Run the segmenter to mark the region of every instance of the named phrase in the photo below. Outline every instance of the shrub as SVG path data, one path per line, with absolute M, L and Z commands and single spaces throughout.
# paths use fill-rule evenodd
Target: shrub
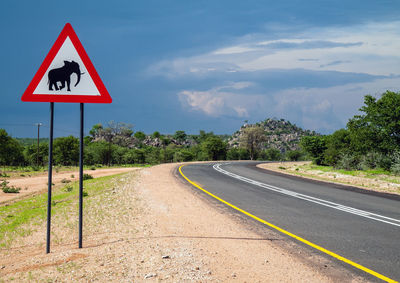
M 86 180 L 93 179 L 93 176 L 89 174 L 83 174 L 83 180 Z
M 393 162 L 390 168 L 390 171 L 395 174 L 398 175 L 400 175 L 400 152 L 398 151 L 396 151 L 393 156 Z
M 3 180 L 0 184 L 1 188 L 4 193 L 20 193 L 18 192 L 22 189 L 21 188 L 13 186 L 8 186 L 9 181 Z
M 383 157 L 381 153 L 375 152 L 368 152 L 367 154 L 361 157 L 361 160 L 359 166 L 362 170 L 374 169 L 379 166 L 380 161 L 382 158 Z
M 71 186 L 66 186 L 65 189 L 66 192 L 71 192 L 73 189 L 73 187 Z
M 65 178 L 64 177 L 61 181 L 61 183 L 69 183 L 72 181 L 70 180 L 69 180 Z
M 346 153 L 344 154 L 342 154 L 337 164 L 337 167 L 340 169 L 350 170 L 354 169 L 358 169 L 358 159 L 353 155 Z

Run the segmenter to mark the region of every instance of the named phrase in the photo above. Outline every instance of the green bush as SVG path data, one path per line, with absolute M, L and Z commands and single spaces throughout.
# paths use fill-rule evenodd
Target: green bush
M 88 174 L 85 173 L 85 175 L 84 173 L 82 179 L 85 180 L 93 179 L 94 177 L 92 175 Z
M 400 152 L 398 151 L 396 151 L 393 156 L 393 162 L 390 169 L 391 172 L 396 175 L 400 175 Z
M 355 169 L 359 169 L 359 163 L 357 157 L 351 154 L 345 153 L 346 154 L 342 154 L 337 164 L 337 167 L 340 169 L 350 170 Z
M 71 186 L 66 186 L 65 189 L 66 192 L 71 192 L 73 189 L 73 187 Z
M 22 189 L 21 188 L 13 186 L 8 186 L 9 181 L 3 180 L 0 184 L 1 188 L 4 193 L 20 193 L 18 192 Z

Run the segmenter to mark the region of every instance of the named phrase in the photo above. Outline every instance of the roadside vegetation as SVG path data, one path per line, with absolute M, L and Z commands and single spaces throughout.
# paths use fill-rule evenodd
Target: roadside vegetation
M 37 230 L 41 229 L 40 225 L 43 225 L 47 215 L 47 194 L 38 194 L 40 195 L 31 196 L 10 204 L 4 206 L 0 206 L 0 248 L 9 248 L 20 236 L 25 237 Z M 71 214 L 69 211 L 74 210 L 76 215 L 77 207 L 72 205 L 77 203 L 79 191 L 79 182 L 74 182 L 61 187 L 57 187 L 53 189 L 52 200 L 52 214 L 56 217 L 62 217 L 69 218 Z M 84 181 L 84 197 L 88 198 L 83 205 L 87 206 L 90 202 L 90 198 L 94 197 L 100 194 L 105 190 L 109 190 L 114 181 L 119 175 L 101 177 L 94 179 L 88 179 Z
M 365 96 L 365 105 L 360 109 L 360 114 L 351 118 L 344 129 L 340 129 L 330 135 L 321 135 L 298 127 L 283 119 L 269 119 L 252 125 L 247 122 L 232 135 L 219 135 L 201 130 L 198 135 L 190 135 L 179 129 L 173 134 L 162 134 L 157 131 L 151 134 L 133 130 L 133 126 L 122 122 L 117 123 L 112 121 L 106 126 L 95 124 L 84 139 L 84 164 L 92 170 L 106 166 L 142 166 L 174 162 L 223 160 L 303 161 L 311 159 L 315 165 L 330 166 L 336 169 L 353 170 L 381 170 L 393 174 L 400 174 L 400 93 L 386 91 L 379 99 L 369 95 Z M 0 175 L 1 181 L 13 174 L 25 175 L 46 170 L 48 155 L 48 143 L 46 139 L 42 139 L 38 147 L 34 139 L 17 139 L 10 137 L 4 129 L 0 129 Z M 79 150 L 79 139 L 73 136 L 55 138 L 54 143 L 54 163 L 56 172 L 78 166 Z
M 273 147 L 266 147 L 266 134 L 258 125 L 242 127 L 243 131 L 240 136 L 240 143 L 233 145 L 229 143 L 230 135 L 217 135 L 211 132 L 200 131 L 198 135 L 189 135 L 179 129 L 173 134 L 161 134 L 157 131 L 150 135 L 138 131 L 134 132 L 131 124 L 110 122 L 106 127 L 100 124 L 94 125 L 90 131 L 90 135 L 84 138 L 84 163 L 87 169 L 108 168 L 114 166 L 143 166 L 164 163 L 194 161 L 227 160 L 298 160 L 303 156 L 301 152 L 297 150 L 284 151 Z M 38 146 L 35 139 L 14 139 L 4 129 L 0 129 L 0 178 L 32 176 L 37 172 L 47 171 L 48 153 L 48 143 L 47 139 L 42 139 Z M 56 172 L 72 170 L 78 166 L 79 160 L 79 139 L 73 136 L 55 138 L 54 142 L 53 161 Z
M 364 102 L 364 106 L 359 109 L 362 114 L 352 117 L 347 124 L 346 128 L 338 130 L 331 135 L 303 137 L 301 141 L 301 147 L 310 157 L 315 165 L 330 166 L 337 169 L 343 169 L 347 171 L 356 170 L 361 170 L 367 172 L 375 172 L 379 174 L 387 174 L 400 175 L 400 93 L 386 91 L 379 99 L 369 95 L 365 96 Z

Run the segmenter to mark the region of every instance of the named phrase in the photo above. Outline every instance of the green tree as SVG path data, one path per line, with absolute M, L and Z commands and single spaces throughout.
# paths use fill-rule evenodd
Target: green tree
M 160 134 L 158 131 L 155 131 L 152 135 L 153 138 L 160 138 L 161 135 Z
M 385 154 L 389 154 L 400 149 L 400 93 L 388 91 L 382 94 L 380 100 L 370 95 L 365 96 L 364 101 L 364 106 L 358 109 L 365 114 L 355 116 L 348 122 L 347 127 L 350 132 L 351 143 L 352 149 L 361 154 L 364 154 L 370 151 L 375 150 L 379 151 Z
M 324 152 L 326 149 L 326 137 L 324 136 L 303 136 L 301 140 L 300 144 L 303 150 L 309 154 L 312 158 L 314 163 L 318 165 L 323 165 L 324 163 Z
M 342 155 L 345 154 L 350 153 L 351 149 L 350 148 L 350 134 L 348 130 L 344 129 L 341 129 L 334 132 L 333 134 L 326 137 L 326 149 L 324 152 L 324 161 L 327 165 L 336 166 Z
M 261 152 L 261 156 L 262 160 L 274 161 L 278 161 L 282 159 L 282 155 L 280 151 L 280 150 L 271 147 Z
M 185 162 L 192 161 L 194 159 L 194 155 L 190 150 L 186 149 L 183 149 L 176 151 L 174 155 L 174 162 Z
M 226 158 L 227 147 L 226 143 L 223 142 L 222 139 L 216 136 L 211 136 L 213 137 L 208 137 L 201 145 L 203 150 L 207 155 L 209 160 L 225 160 Z
M 34 144 L 27 146 L 24 151 L 24 153 L 25 159 L 27 163 L 33 166 L 37 166 L 38 155 L 37 144 Z M 48 147 L 49 147 L 48 143 L 40 143 L 39 146 L 39 165 L 44 166 L 48 161 Z
M 146 137 L 145 133 L 141 131 L 137 131 L 134 135 L 134 137 L 140 141 L 141 143 Z
M 91 164 L 89 165 L 98 164 L 102 164 L 104 165 L 111 164 L 111 160 L 112 152 L 111 144 L 104 141 L 99 141 L 97 142 L 93 142 L 84 148 L 84 160 L 85 164 Z
M 101 123 L 99 123 L 94 125 L 93 125 L 92 129 L 89 132 L 90 135 L 94 138 L 95 138 L 99 137 L 103 129 L 103 127 Z
M 303 154 L 301 151 L 297 150 L 290 150 L 292 151 L 287 151 L 285 154 L 286 159 L 290 161 L 297 161 L 301 159 L 303 155 Z
M 183 131 L 179 130 L 181 131 L 176 131 L 174 135 L 173 134 L 173 139 L 174 139 L 180 142 L 184 142 L 185 141 L 187 136 L 185 132 L 186 131 Z
M 0 165 L 22 165 L 24 162 L 23 148 L 21 144 L 15 139 L 14 139 L 10 136 L 8 134 L 4 129 L 0 129 Z
M 69 137 L 64 137 L 56 138 L 54 141 L 54 148 L 53 153 L 54 163 L 56 164 L 68 166 L 73 165 L 78 165 L 79 159 L 79 139 L 72 136 L 67 136 Z

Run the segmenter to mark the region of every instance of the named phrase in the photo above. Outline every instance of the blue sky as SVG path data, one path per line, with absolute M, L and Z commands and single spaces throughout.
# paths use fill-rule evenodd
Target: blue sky
M 134 131 L 173 133 L 177 130 L 184 130 L 188 133 L 197 133 L 201 130 L 230 134 L 237 130 L 245 120 L 257 122 L 269 117 L 284 118 L 304 128 L 324 133 L 330 133 L 344 126 L 362 105 L 364 94 L 378 95 L 387 90 L 400 91 L 400 2 L 396 1 L 231 1 L 72 1 L 2 1 L 0 5 L 1 56 L 0 81 L 0 128 L 5 128 L 13 137 L 34 137 L 36 133 L 35 123 L 40 122 L 45 125 L 41 136 L 48 136 L 49 103 L 21 103 L 20 98 L 65 24 L 71 23 L 113 99 L 113 104 L 87 104 L 85 116 L 86 134 L 95 123 L 107 124 L 111 120 L 134 124 Z M 77 135 L 79 131 L 79 104 L 55 103 L 55 136 Z

